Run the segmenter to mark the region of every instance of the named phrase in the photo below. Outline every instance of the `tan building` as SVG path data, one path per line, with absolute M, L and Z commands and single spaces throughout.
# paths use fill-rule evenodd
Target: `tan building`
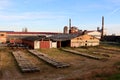
M 0 43 L 6 43 L 6 38 L 7 40 L 6 36 L 6 32 L 0 32 Z
M 99 39 L 96 38 L 92 36 L 88 35 L 81 35 L 72 39 L 71 40 L 71 45 L 69 46 L 74 47 L 87 46 L 98 46 L 99 44 Z
M 96 37 L 96 38 L 101 39 L 101 32 L 97 31 L 86 31 L 85 34 Z
M 50 38 L 53 39 L 51 40 L 57 41 L 57 45 L 58 49 L 60 47 L 75 47 L 88 46 L 95 46 L 99 45 L 99 39 L 93 36 L 92 36 L 85 34 L 58 34 L 60 35 L 56 35 Z

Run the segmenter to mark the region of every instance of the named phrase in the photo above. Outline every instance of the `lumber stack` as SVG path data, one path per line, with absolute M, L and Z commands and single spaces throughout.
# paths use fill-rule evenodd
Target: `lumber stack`
M 57 68 L 62 68 L 70 66 L 69 65 L 69 64 L 64 63 L 57 61 L 56 60 L 51 58 L 45 54 L 40 52 L 36 50 L 28 50 L 29 52 L 36 56 L 40 59 L 41 59 L 46 62 Z
M 19 51 L 14 51 L 16 52 L 12 52 L 13 55 L 17 63 L 17 64 L 22 72 L 33 72 L 38 71 L 40 70 L 27 59 L 24 57 L 23 52 Z
M 61 48 L 61 50 L 75 54 L 83 56 L 94 59 L 99 60 L 105 60 L 105 58 L 92 55 L 85 53 L 79 52 L 74 50 L 66 49 Z

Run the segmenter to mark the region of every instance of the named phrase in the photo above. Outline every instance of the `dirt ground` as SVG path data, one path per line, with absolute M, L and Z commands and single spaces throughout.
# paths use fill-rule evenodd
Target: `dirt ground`
M 120 57 L 119 48 L 116 48 L 115 46 L 116 51 L 113 51 L 112 48 L 110 52 L 110 50 L 100 49 L 99 47 L 97 48 L 86 48 L 88 49 L 80 48 L 70 48 L 68 49 L 73 49 L 77 51 L 83 52 L 94 55 L 101 56 L 105 57 L 107 60 L 96 60 L 85 57 L 62 51 L 58 49 L 44 49 L 38 50 L 57 60 L 58 61 L 70 64 L 70 67 L 64 68 L 60 68 L 58 69 L 50 65 L 34 56 L 27 52 L 26 50 L 22 49 L 13 49 L 15 50 L 19 50 L 24 52 L 25 53 L 24 56 L 32 62 L 36 66 L 41 70 L 38 72 L 21 73 L 14 58 L 11 53 L 12 50 L 8 48 L 2 48 L 1 46 L 0 51 L 0 80 L 105 80 L 104 76 L 106 77 L 118 72 L 119 72 L 118 66 L 115 65 L 115 64 L 120 62 Z M 102 55 L 103 53 L 109 55 L 109 56 Z

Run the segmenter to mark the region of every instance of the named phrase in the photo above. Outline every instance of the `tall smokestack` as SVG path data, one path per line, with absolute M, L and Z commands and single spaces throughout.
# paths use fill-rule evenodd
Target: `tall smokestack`
M 69 19 L 69 33 L 71 33 L 71 19 Z
M 103 38 L 104 34 L 104 16 L 102 16 L 102 25 L 101 34 L 101 38 Z
M 71 28 L 71 19 L 69 19 L 69 28 Z
M 68 32 L 68 27 L 66 26 L 65 25 L 63 30 L 64 32 L 62 33 L 67 34 Z

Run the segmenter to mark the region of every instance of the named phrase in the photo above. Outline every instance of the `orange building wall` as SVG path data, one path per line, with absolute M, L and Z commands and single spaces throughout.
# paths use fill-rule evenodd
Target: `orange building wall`
M 6 33 L 4 32 L 0 32 L 0 43 L 6 43 L 7 37 L 6 38 Z

